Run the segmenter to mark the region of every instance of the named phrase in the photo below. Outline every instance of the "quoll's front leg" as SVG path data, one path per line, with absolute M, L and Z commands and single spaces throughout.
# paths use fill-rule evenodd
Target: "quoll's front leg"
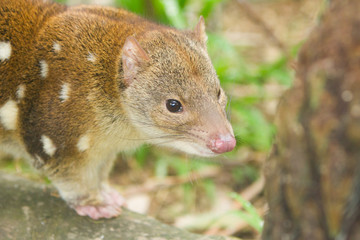
M 50 175 L 50 179 L 57 188 L 61 196 L 68 204 L 72 208 L 81 216 L 88 216 L 93 219 L 108 218 L 116 217 L 121 214 L 121 207 L 125 205 L 125 200 L 115 188 L 110 187 L 106 180 L 102 179 L 105 177 L 103 172 L 99 171 L 102 167 L 93 165 L 95 164 L 87 161 L 87 164 L 82 166 L 74 166 L 56 172 L 56 175 Z M 85 162 L 79 161 L 83 164 Z

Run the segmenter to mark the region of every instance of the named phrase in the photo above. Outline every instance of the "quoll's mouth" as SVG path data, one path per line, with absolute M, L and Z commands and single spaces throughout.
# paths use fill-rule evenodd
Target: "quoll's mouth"
M 234 136 L 228 133 L 229 134 L 221 134 L 215 135 L 212 137 L 207 145 L 208 148 L 213 152 L 217 154 L 219 154 L 227 152 L 232 151 L 236 145 L 236 141 Z

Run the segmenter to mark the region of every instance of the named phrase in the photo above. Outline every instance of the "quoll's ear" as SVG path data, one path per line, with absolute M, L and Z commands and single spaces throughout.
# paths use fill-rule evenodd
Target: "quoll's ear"
M 207 38 L 207 36 L 205 30 L 205 21 L 203 17 L 204 16 L 200 16 L 199 22 L 197 24 L 194 30 L 195 35 L 197 39 L 198 40 L 204 44 L 206 44 Z
M 136 39 L 132 36 L 131 36 L 126 39 L 126 40 L 122 50 L 122 63 L 124 75 L 124 78 L 127 85 L 130 85 L 135 78 L 138 71 L 140 67 L 148 61 L 150 60 L 150 59 L 145 51 L 140 45 Z

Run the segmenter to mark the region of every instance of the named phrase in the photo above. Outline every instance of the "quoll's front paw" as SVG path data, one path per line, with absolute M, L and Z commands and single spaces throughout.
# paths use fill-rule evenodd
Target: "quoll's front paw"
M 117 216 L 120 215 L 121 211 L 121 208 L 119 207 L 108 205 L 104 205 L 94 206 L 88 205 L 90 206 L 77 206 L 74 208 L 79 215 L 84 216 L 88 216 L 91 218 L 96 220 L 102 218 L 112 218 Z
M 124 198 L 114 189 L 112 188 L 108 188 L 105 190 L 101 190 L 101 194 L 103 201 L 102 203 L 95 205 L 79 205 L 74 207 L 74 208 L 79 215 L 84 216 L 88 216 L 91 218 L 96 220 L 102 218 L 112 218 L 117 216 L 121 214 L 121 207 L 124 206 L 125 202 Z

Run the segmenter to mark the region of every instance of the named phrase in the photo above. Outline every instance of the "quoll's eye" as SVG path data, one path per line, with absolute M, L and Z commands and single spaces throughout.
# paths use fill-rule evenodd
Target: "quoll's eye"
M 169 111 L 173 113 L 180 112 L 183 110 L 181 103 L 177 100 L 173 99 L 170 99 L 166 101 L 166 106 Z

